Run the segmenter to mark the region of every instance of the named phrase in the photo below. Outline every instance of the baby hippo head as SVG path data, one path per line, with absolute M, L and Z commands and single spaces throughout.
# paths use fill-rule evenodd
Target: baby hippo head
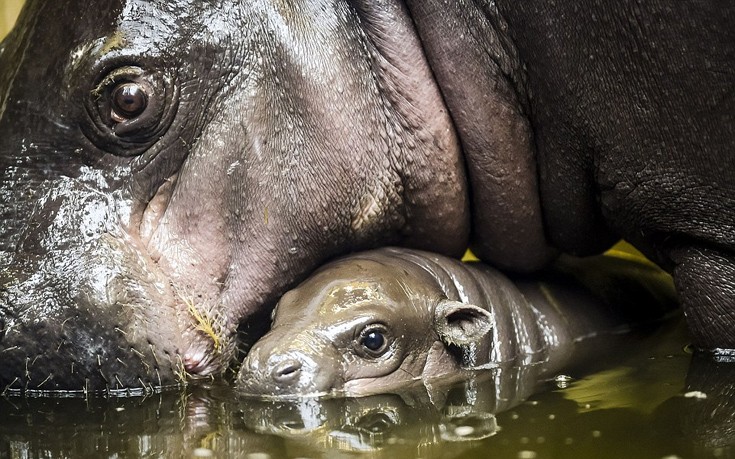
M 378 252 L 366 252 L 327 265 L 299 286 L 284 295 L 274 310 L 271 330 L 253 346 L 242 366 L 238 378 L 238 388 L 242 394 L 280 397 L 333 394 L 359 396 L 385 392 L 406 388 L 427 377 L 432 378 L 456 372 L 459 361 L 450 350 L 451 345 L 459 346 L 483 340 L 491 327 L 491 314 L 478 307 L 448 300 L 437 281 L 425 270 L 410 262 Z

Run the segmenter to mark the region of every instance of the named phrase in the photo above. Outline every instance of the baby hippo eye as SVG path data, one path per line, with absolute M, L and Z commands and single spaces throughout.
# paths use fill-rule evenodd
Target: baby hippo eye
M 384 354 L 389 348 L 389 344 L 385 327 L 381 325 L 373 324 L 364 328 L 358 339 L 358 343 L 361 353 L 369 357 L 378 357 Z
M 374 352 L 382 348 L 385 342 L 383 334 L 377 331 L 370 331 L 367 335 L 363 337 L 362 342 L 363 346 L 370 350 Z

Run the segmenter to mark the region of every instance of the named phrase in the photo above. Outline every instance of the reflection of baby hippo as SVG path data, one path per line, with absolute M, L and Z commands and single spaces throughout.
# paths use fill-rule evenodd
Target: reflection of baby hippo
M 458 375 L 460 369 L 491 368 L 509 364 L 537 364 L 541 372 L 556 371 L 567 363 L 576 342 L 604 331 L 619 331 L 625 323 L 657 318 L 675 305 L 673 289 L 665 276 L 647 265 L 610 257 L 599 257 L 589 260 L 566 260 L 554 272 L 528 279 L 512 280 L 486 265 L 466 263 L 426 252 L 388 248 L 353 255 L 326 265 L 303 283 L 283 296 L 274 311 L 272 329 L 253 346 L 240 371 L 237 384 L 242 393 L 279 396 L 336 393 L 354 396 L 393 391 L 420 381 L 425 383 Z

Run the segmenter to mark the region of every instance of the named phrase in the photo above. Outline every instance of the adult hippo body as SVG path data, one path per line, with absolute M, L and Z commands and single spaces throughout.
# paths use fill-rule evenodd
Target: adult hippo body
M 566 367 L 588 338 L 626 330 L 661 318 L 676 308 L 676 296 L 668 279 L 653 267 L 626 260 L 604 257 L 583 261 L 569 260 L 543 275 L 513 280 L 482 263 L 468 263 L 427 252 L 404 249 L 387 248 L 355 254 L 328 264 L 281 298 L 273 314 L 272 329 L 253 346 L 241 368 L 238 383 L 241 393 L 283 397 L 335 394 L 359 396 L 409 389 L 413 384 L 446 384 L 448 380 L 468 378 L 473 374 L 464 370 L 495 369 L 504 374 L 519 368 L 524 377 L 512 379 L 530 389 L 537 378 Z
M 734 275 L 733 70 L 733 7 L 715 2 L 555 2 L 324 1 L 270 2 L 151 0 L 68 1 L 29 0 L 16 27 L 0 46 L 0 384 L 5 391 L 149 391 L 180 383 L 185 375 L 220 374 L 232 359 L 237 324 L 267 312 L 279 295 L 328 258 L 353 250 L 394 243 L 459 256 L 469 243 L 484 261 L 512 270 L 534 271 L 562 251 L 583 255 L 600 251 L 621 235 L 673 273 L 698 347 L 735 349 Z

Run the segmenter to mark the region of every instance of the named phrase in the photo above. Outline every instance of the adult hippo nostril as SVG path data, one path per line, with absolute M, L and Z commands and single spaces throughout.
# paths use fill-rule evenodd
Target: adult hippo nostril
M 274 367 L 271 373 L 273 379 L 276 383 L 283 384 L 289 384 L 297 381 L 301 373 L 302 363 L 295 359 L 291 358 L 280 362 Z

